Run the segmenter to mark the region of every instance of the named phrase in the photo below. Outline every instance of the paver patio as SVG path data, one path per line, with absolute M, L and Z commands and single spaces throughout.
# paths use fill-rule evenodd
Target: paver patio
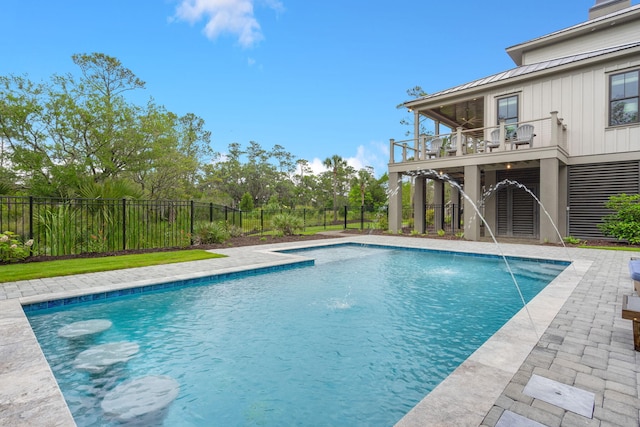
M 399 422 L 398 426 L 496 426 L 504 412 L 518 415 L 547 426 L 638 426 L 640 418 L 640 354 L 634 350 L 631 321 L 620 318 L 623 295 L 633 294 L 633 287 L 626 264 L 634 252 L 568 248 L 538 245 L 502 244 L 389 236 L 354 235 L 336 239 L 215 250 L 229 257 L 185 263 L 0 284 L 0 426 L 71 426 L 75 424 L 20 305 L 60 298 L 151 284 L 167 280 L 178 280 L 252 268 L 285 264 L 300 259 L 300 255 L 273 253 L 274 249 L 315 246 L 349 242 L 404 246 L 447 250 L 569 260 L 574 263 L 521 311 Z M 524 394 L 525 387 L 534 374 L 596 394 L 593 418 L 579 415 Z

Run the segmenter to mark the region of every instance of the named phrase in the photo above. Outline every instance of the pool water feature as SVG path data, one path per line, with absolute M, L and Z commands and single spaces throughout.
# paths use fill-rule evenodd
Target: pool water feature
M 119 425 L 105 417 L 100 405 L 108 393 L 126 380 L 152 375 L 176 379 L 181 389 L 164 416 L 165 425 L 275 425 L 391 425 L 397 421 L 521 308 L 520 298 L 502 258 L 472 256 L 449 252 L 421 251 L 353 245 L 303 251 L 299 254 L 316 259 L 315 266 L 235 279 L 204 286 L 197 286 L 112 299 L 107 302 L 74 305 L 69 308 L 28 312 L 29 319 L 79 426 Z M 75 369 L 73 361 L 79 354 L 92 346 L 123 341 L 138 343 L 139 354 L 98 374 Z M 566 267 L 567 263 L 547 263 L 534 260 L 509 259 L 527 302 Z M 92 319 L 109 319 L 113 327 L 82 340 L 68 340 L 56 335 L 59 329 L 70 323 Z

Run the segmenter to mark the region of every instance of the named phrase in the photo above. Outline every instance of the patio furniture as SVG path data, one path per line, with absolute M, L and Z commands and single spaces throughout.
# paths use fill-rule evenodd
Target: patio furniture
M 446 148 L 445 152 L 446 150 L 447 155 L 456 155 L 457 151 L 458 143 L 458 139 L 457 135 L 452 135 L 450 139 L 450 145 Z
M 498 148 L 500 147 L 500 143 L 499 138 L 500 130 L 498 129 L 494 129 L 490 134 L 490 141 L 486 141 L 485 144 L 486 149 L 488 149 L 491 153 L 494 148 Z
M 640 297 L 636 296 L 623 295 L 622 314 L 622 318 L 633 321 L 632 327 L 633 331 L 634 343 L 634 347 L 636 351 L 640 351 Z
M 437 158 L 440 157 L 440 153 L 443 142 L 441 138 L 433 138 L 429 143 L 429 149 L 426 153 L 427 158 L 431 158 L 433 157 Z
M 640 259 L 632 257 L 628 265 L 631 278 L 634 284 L 634 288 L 637 294 L 640 295 Z
M 532 125 L 527 124 L 518 126 L 515 132 L 515 138 L 508 141 L 517 149 L 521 145 L 529 145 L 531 148 L 533 145 L 533 138 L 536 136 L 534 132 L 534 126 Z

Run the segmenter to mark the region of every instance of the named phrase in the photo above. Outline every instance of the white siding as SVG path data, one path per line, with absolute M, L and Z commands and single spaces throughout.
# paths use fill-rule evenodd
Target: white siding
M 524 52 L 522 60 L 523 65 L 531 64 L 568 56 L 580 53 L 587 52 L 640 40 L 640 21 L 637 21 L 618 25 L 614 25 L 606 29 L 595 31 L 591 33 L 585 34 L 580 37 Z

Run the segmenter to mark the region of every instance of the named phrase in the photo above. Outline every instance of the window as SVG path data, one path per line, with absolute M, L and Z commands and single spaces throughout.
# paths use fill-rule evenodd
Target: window
M 609 105 L 609 126 L 621 125 L 639 122 L 638 108 L 640 95 L 639 90 L 639 84 L 640 70 L 636 70 L 610 76 Z
M 515 124 L 519 121 L 518 114 L 518 95 L 515 95 L 507 97 L 501 98 L 497 100 L 498 118 L 498 125 L 501 120 L 505 120 L 506 125 L 506 137 L 511 138 L 515 132 L 516 126 Z M 509 124 L 513 124 L 510 127 Z

